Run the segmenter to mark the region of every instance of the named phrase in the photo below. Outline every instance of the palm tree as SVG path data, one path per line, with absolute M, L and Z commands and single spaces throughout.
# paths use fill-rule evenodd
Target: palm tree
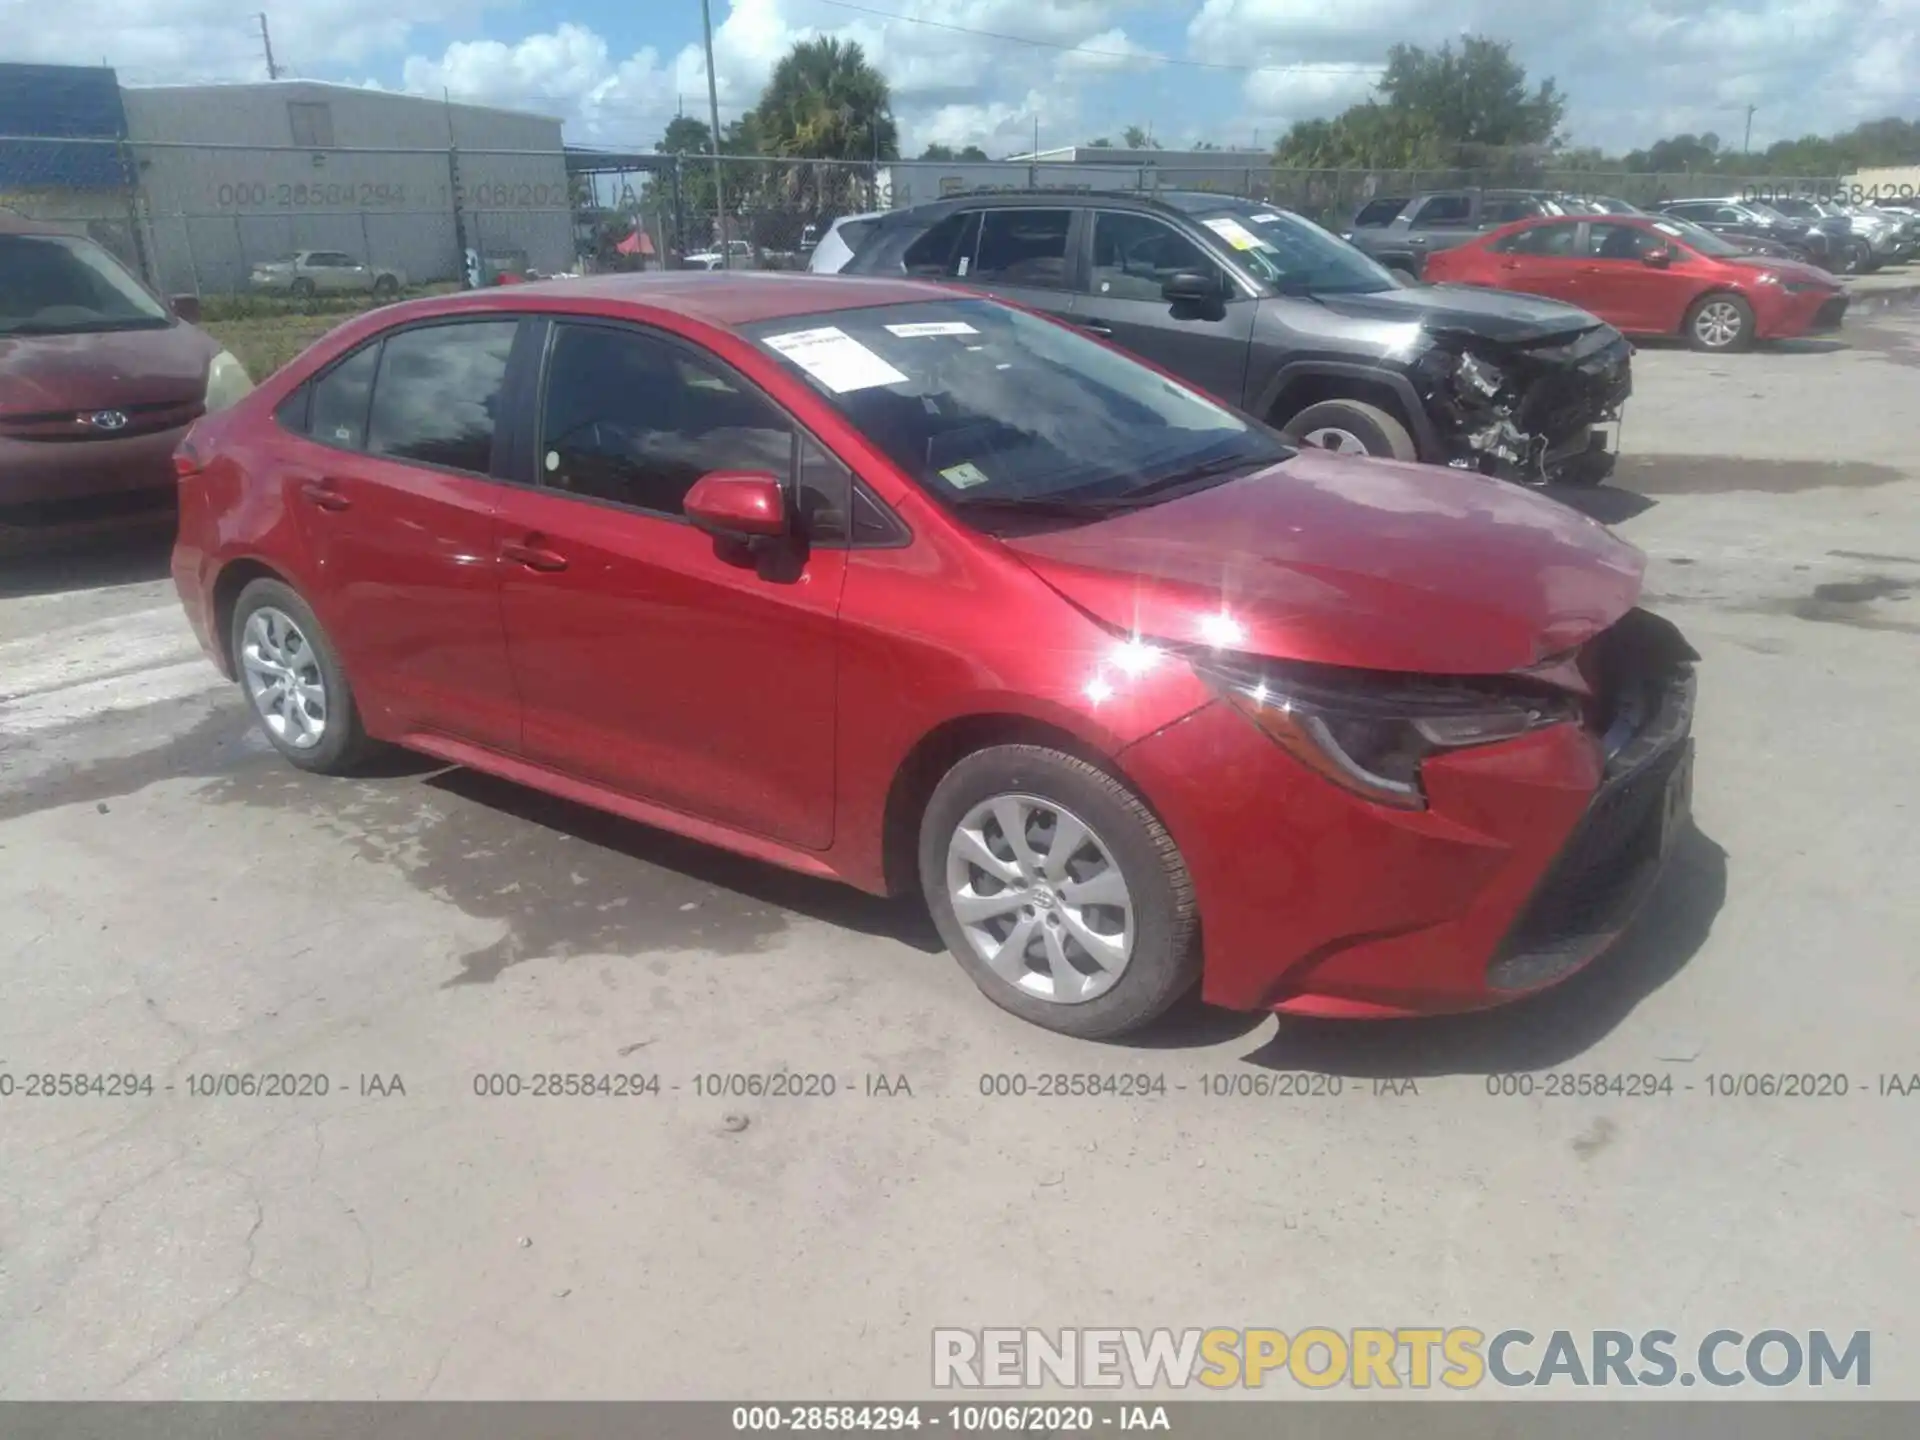
M 891 113 L 890 91 L 885 79 L 866 59 L 860 44 L 823 37 L 797 43 L 775 68 L 754 115 L 760 137 L 772 155 L 844 163 L 790 166 L 782 180 L 787 200 L 821 212 L 846 206 L 861 175 L 852 162 L 871 164 L 899 158 L 897 126 Z

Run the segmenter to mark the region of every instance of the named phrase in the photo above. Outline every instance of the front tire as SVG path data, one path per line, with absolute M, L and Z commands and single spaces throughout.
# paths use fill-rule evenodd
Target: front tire
M 918 870 L 929 909 L 943 940 L 979 988 L 1000 1007 L 1041 1027 L 1085 1039 L 1113 1038 L 1151 1023 L 1191 988 L 1199 973 L 1198 917 L 1190 878 L 1170 834 L 1126 785 L 1096 766 L 1058 750 L 1032 745 L 1001 745 L 978 751 L 957 763 L 937 785 L 921 820 Z
M 290 283 L 288 293 L 295 299 L 305 300 L 313 298 L 316 292 L 315 282 L 309 277 L 297 277 Z
M 392 275 L 381 275 L 376 278 L 372 287 L 372 294 L 376 299 L 389 300 L 398 294 L 399 286 L 398 282 Z
M 1291 444 L 1410 462 L 1418 458 L 1417 448 L 1408 430 L 1396 417 L 1376 406 L 1355 400 L 1335 399 L 1310 405 L 1286 421 L 1281 431 Z
M 331 643 L 308 605 L 288 584 L 264 577 L 246 585 L 235 604 L 229 637 L 234 667 L 261 731 L 285 760 L 302 770 L 331 775 L 350 774 L 374 747 L 363 728 L 351 689 Z
M 1751 306 L 1740 296 L 1727 292 L 1713 292 L 1703 296 L 1690 307 L 1684 323 L 1684 332 L 1688 343 L 1693 349 L 1710 353 L 1728 353 L 1750 349 L 1754 339 L 1755 319 Z

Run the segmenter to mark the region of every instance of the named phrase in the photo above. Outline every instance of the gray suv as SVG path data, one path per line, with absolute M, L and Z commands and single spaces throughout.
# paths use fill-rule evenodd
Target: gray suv
M 892 213 L 863 239 L 845 275 L 909 275 L 977 288 L 1101 335 L 1307 444 L 1395 459 L 1445 464 L 1522 481 L 1597 482 L 1609 469 L 1601 426 L 1616 420 L 1631 387 L 1630 346 L 1618 332 L 1581 309 L 1532 296 L 1470 287 L 1405 285 L 1354 247 L 1299 215 L 1249 201 L 1202 192 L 1161 192 L 1157 197 L 1046 190 L 960 196 Z

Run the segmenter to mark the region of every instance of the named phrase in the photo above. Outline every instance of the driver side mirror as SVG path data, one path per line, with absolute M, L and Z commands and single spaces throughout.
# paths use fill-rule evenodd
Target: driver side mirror
M 1182 271 L 1172 275 L 1163 282 L 1162 291 L 1163 298 L 1172 303 L 1203 304 L 1220 298 L 1222 289 L 1217 277 L 1200 272 Z
M 197 325 L 202 322 L 202 309 L 199 296 L 191 294 L 182 294 L 169 297 L 169 304 L 175 316 L 185 323 Z
M 767 472 L 735 471 L 715 471 L 702 476 L 686 494 L 683 512 L 696 527 L 719 538 L 745 541 L 786 536 L 790 530 L 783 486 L 776 476 Z
M 1646 252 L 1642 256 L 1642 263 L 1651 268 L 1662 269 L 1667 268 L 1673 263 L 1674 253 L 1670 247 L 1663 246 Z

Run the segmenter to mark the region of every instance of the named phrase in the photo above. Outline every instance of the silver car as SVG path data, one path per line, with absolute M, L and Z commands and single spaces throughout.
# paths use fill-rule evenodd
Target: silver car
M 250 283 L 253 290 L 301 296 L 347 293 L 369 293 L 381 299 L 397 295 L 406 285 L 405 275 L 394 267 L 366 265 L 347 252 L 302 249 L 270 262 L 257 263 L 252 267 Z

